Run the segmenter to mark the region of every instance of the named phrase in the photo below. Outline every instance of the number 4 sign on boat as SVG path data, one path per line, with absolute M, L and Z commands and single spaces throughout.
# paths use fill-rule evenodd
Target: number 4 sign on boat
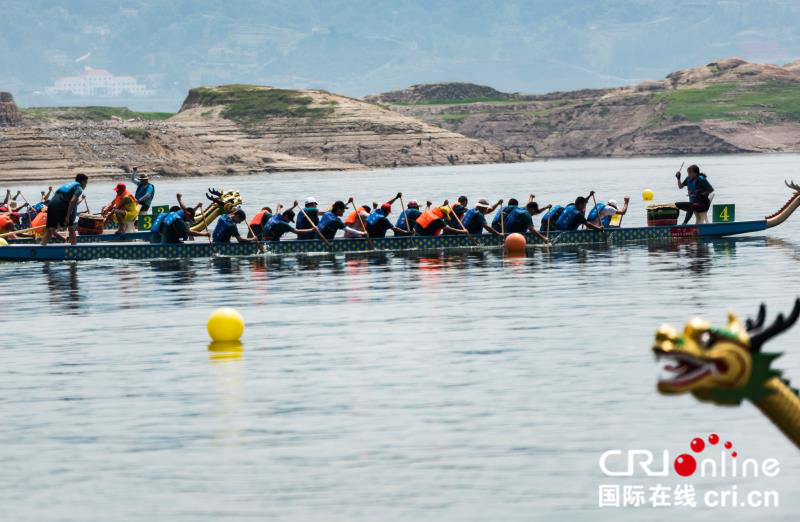
M 713 223 L 722 223 L 731 222 L 735 221 L 735 204 L 714 204 L 713 207 Z

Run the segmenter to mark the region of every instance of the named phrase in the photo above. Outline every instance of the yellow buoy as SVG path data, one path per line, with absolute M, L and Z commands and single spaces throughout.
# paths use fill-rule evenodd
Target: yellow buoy
M 236 309 L 228 307 L 223 307 L 215 310 L 208 319 L 207 327 L 209 335 L 213 341 L 219 342 L 226 341 L 235 341 L 239 340 L 244 330 L 244 322 L 242 317 Z
M 8 244 L 8 243 L 4 238 L 0 238 L 0 246 L 7 246 Z
M 511 254 L 518 254 L 524 252 L 526 243 L 526 239 L 522 234 L 516 233 L 512 233 L 505 239 L 504 244 L 507 251 Z
M 642 193 L 642 197 L 644 201 L 649 201 L 653 200 L 654 196 L 654 194 L 653 190 L 649 189 L 645 189 Z

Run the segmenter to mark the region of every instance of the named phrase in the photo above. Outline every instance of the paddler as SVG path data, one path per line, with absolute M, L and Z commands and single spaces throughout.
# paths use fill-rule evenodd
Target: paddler
M 238 230 L 238 224 L 242 223 L 247 218 L 243 209 L 239 208 L 229 214 L 224 214 L 220 216 L 213 232 L 212 238 L 215 243 L 229 243 L 231 238 L 235 237 L 239 243 L 247 243 L 253 241 L 242 237 Z
M 291 225 L 295 218 L 295 214 L 293 210 L 297 205 L 296 200 L 293 207 L 275 215 L 269 221 L 266 226 L 264 236 L 266 240 L 275 241 L 280 241 L 283 234 L 290 232 L 298 236 L 304 233 L 313 232 L 313 229 L 303 230 L 299 230 Z
M 468 209 L 466 206 L 467 200 L 466 196 L 460 196 L 457 200 L 460 202 L 452 206 L 452 211 L 448 217 L 447 225 L 453 229 L 461 230 L 462 228 L 459 222 L 466 213 Z M 452 232 L 444 231 L 443 234 L 452 234 Z
M 391 212 L 392 204 L 403 195 L 399 192 L 396 196 L 373 211 L 369 216 L 366 223 L 366 230 L 370 238 L 383 238 L 388 230 L 393 230 L 395 235 L 409 235 L 404 227 L 398 227 L 392 224 L 388 217 Z
M 146 173 L 138 174 L 138 166 L 134 166 L 132 170 L 131 177 L 132 182 L 137 186 L 134 196 L 140 206 L 140 213 L 145 214 L 149 212 L 154 197 L 155 191 L 154 185 L 150 181 L 150 176 Z
M 198 232 L 191 230 L 190 226 L 193 222 L 199 205 L 195 208 L 189 208 L 185 206 L 182 200 L 182 194 L 178 193 L 176 197 L 179 205 L 171 207 L 168 212 L 161 213 L 155 219 L 151 227 L 150 243 L 181 243 L 191 237 L 209 237 L 209 231 Z
M 431 208 L 424 211 L 415 223 L 415 231 L 418 235 L 425 236 L 434 236 L 439 234 L 443 231 L 460 234 L 467 234 L 467 231 L 459 228 L 455 229 L 447 224 L 451 211 L 448 200 L 445 200 L 442 206 Z
M 421 214 L 419 207 L 419 203 L 413 199 L 408 202 L 407 207 L 400 215 L 396 221 L 395 226 L 402 229 L 408 233 L 411 234 L 414 229 L 414 225 Z
M 551 228 L 564 231 L 569 230 L 576 230 L 582 225 L 594 230 L 603 231 L 603 225 L 596 225 L 588 221 L 585 216 L 585 212 L 588 199 L 594 195 L 594 191 L 591 191 L 588 197 L 585 198 L 581 196 L 577 197 L 574 203 L 569 204 L 563 208 L 555 221 L 555 228 L 551 224 Z
M 58 234 L 57 229 L 60 227 L 67 227 L 69 232 L 69 242 L 74 246 L 77 242 L 75 222 L 77 218 L 77 206 L 81 196 L 88 183 L 88 177 L 84 174 L 78 174 L 73 182 L 64 185 L 57 189 L 48 206 L 47 219 L 46 223 L 47 231 L 43 237 L 41 245 L 47 245 L 51 237 Z
M 247 238 L 257 237 L 260 241 L 263 237 L 264 228 L 273 215 L 271 207 L 262 207 L 260 211 L 250 220 Z M 277 212 L 281 211 L 279 206 Z
M 501 208 L 495 215 L 492 221 L 491 227 L 496 230 L 501 230 L 501 219 L 505 220 L 510 212 L 514 209 L 518 207 L 519 204 L 517 198 L 510 198 L 507 206 Z
M 101 210 L 101 214 L 106 217 L 106 221 L 115 221 L 118 225 L 117 234 L 125 233 L 137 218 L 139 211 L 138 203 L 134 195 L 130 193 L 124 183 L 118 183 L 115 188 L 116 196 L 112 202 Z
M 700 213 L 707 212 L 711 204 L 710 196 L 714 189 L 707 179 L 706 175 L 702 173 L 697 165 L 690 165 L 687 170 L 687 178 L 681 182 L 681 173 L 677 172 L 675 176 L 676 177 L 679 189 L 686 187 L 688 191 L 689 198 L 689 202 L 675 202 L 676 207 L 686 213 L 683 225 L 687 225 L 695 212 Z
M 352 197 L 348 199 L 347 205 L 344 201 L 336 201 L 330 210 L 324 213 L 319 221 L 318 228 L 323 237 L 329 240 L 334 240 L 337 230 L 343 230 L 359 237 L 366 235 L 364 232 L 348 226 L 341 219 L 348 204 L 352 203 L 353 199 Z
M 317 200 L 313 197 L 309 197 L 305 199 L 303 211 L 298 213 L 296 225 L 298 230 L 306 230 L 311 229 L 312 233 L 300 233 L 297 238 L 303 240 L 315 239 L 317 235 L 313 231 L 313 225 L 318 225 L 319 221 L 319 213 Z M 306 217 L 307 214 L 308 220 Z
M 504 231 L 506 234 L 517 233 L 523 234 L 529 232 L 533 234 L 543 241 L 548 242 L 548 238 L 537 230 L 533 224 L 532 216 L 537 215 L 552 208 L 552 204 L 540 209 L 537 203 L 531 199 L 524 207 L 517 206 L 509 211 L 504 223 Z
M 587 217 L 588 221 L 596 225 L 602 224 L 603 227 L 609 227 L 613 216 L 618 215 L 622 216 L 626 214 L 629 205 L 630 197 L 625 196 L 624 201 L 624 206 L 620 209 L 616 200 L 609 200 L 605 203 L 600 202 L 595 205 L 589 213 Z
M 372 209 L 369 205 L 363 205 L 355 210 L 349 212 L 344 219 L 344 224 L 356 231 L 352 233 L 345 229 L 344 238 L 356 238 L 363 237 L 367 220 Z
M 467 211 L 461 221 L 463 225 L 467 230 L 469 234 L 478 235 L 482 234 L 483 230 L 500 237 L 501 233 L 487 224 L 485 215 L 491 212 L 504 202 L 500 199 L 494 206 L 490 206 L 488 200 L 484 199 L 480 199 L 475 207 Z

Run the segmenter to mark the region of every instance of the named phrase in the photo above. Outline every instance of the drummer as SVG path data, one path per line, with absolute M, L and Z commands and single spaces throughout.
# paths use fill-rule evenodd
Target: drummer
M 112 220 L 118 223 L 119 226 L 117 234 L 121 234 L 127 232 L 129 227 L 132 227 L 134 222 L 138 216 L 139 210 L 139 206 L 135 196 L 128 191 L 125 183 L 119 183 L 114 189 L 117 195 L 109 205 L 101 210 L 101 214 L 106 218 L 106 222 Z
M 74 246 L 77 242 L 75 222 L 77 218 L 77 206 L 81 196 L 88 183 L 88 177 L 84 174 L 78 174 L 73 182 L 64 185 L 57 189 L 48 206 L 47 218 L 46 223 L 47 230 L 42 240 L 42 245 L 47 245 L 53 235 L 58 235 L 57 229 L 60 227 L 68 227 L 69 233 L 69 242 Z

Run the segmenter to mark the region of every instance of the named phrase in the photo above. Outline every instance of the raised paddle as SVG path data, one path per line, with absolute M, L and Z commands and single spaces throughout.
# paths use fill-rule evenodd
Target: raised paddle
M 208 240 L 211 247 L 211 252 L 213 256 L 214 253 L 214 246 L 211 235 L 208 225 L 202 203 L 201 201 L 199 204 L 200 213 L 205 230 L 208 235 Z
M 401 194 L 399 197 L 401 204 L 401 210 L 404 214 L 407 227 L 407 232 L 411 235 L 415 235 L 415 230 L 414 232 L 411 228 L 410 223 L 408 216 L 407 210 L 404 204 L 403 199 Z
M 605 230 L 602 226 L 602 222 L 600 219 L 599 212 L 598 210 L 598 214 L 597 218 L 599 223 L 605 240 L 608 241 L 609 237 Z M 594 208 L 597 208 L 597 204 L 596 199 L 593 190 L 590 194 L 592 198 L 594 206 Z
M 330 242 L 324 236 L 316 225 L 310 218 L 305 211 L 303 207 L 300 206 L 299 208 L 301 212 L 312 227 L 313 229 L 320 238 L 327 246 L 329 250 L 332 250 L 332 246 Z
M 359 209 L 355 204 L 351 196 L 348 201 L 353 207 L 354 210 L 364 232 L 371 249 L 375 250 L 374 244 L 371 239 L 364 223 L 363 219 L 360 214 Z

